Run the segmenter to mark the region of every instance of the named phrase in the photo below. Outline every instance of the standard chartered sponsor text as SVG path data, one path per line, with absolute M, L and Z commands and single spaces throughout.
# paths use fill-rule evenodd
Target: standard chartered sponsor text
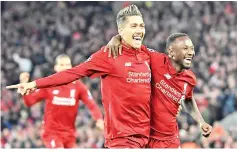
M 179 102 L 179 98 L 181 97 L 181 93 L 177 91 L 177 90 L 170 86 L 163 80 L 162 80 L 158 83 L 156 83 L 156 88 L 160 89 L 163 94 L 166 95 L 173 100 L 177 102 Z
M 177 91 L 177 90 L 170 86 L 163 80 L 161 80 L 160 83 L 163 87 L 171 92 L 176 95 L 180 97 L 181 95 L 181 93 Z
M 53 99 L 52 104 L 57 105 L 70 106 L 74 106 L 76 102 L 75 98 L 66 98 L 54 96 Z
M 131 77 L 150 77 L 151 73 L 149 72 L 128 72 L 128 76 Z
M 145 79 L 137 78 L 127 78 L 127 82 L 130 83 L 150 83 L 151 79 L 149 78 Z
M 126 79 L 128 83 L 150 83 L 151 81 L 151 73 L 149 72 L 128 72 L 128 78 Z

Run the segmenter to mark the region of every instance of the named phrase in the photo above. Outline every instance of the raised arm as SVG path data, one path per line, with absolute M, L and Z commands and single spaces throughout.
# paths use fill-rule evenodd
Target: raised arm
M 119 56 L 117 55 L 122 55 L 122 48 L 121 41 L 121 37 L 118 33 L 118 35 L 112 37 L 111 39 L 104 49 L 104 52 L 107 52 L 108 50 L 108 58 L 109 56 L 110 58 L 112 53 L 112 57 L 113 57 L 115 58 Z

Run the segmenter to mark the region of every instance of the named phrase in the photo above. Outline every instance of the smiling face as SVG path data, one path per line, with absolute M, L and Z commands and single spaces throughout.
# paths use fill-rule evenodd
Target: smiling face
M 182 36 L 184 37 L 180 37 L 176 38 L 174 42 L 170 44 L 169 48 L 168 49 L 168 53 L 169 55 L 176 64 L 180 66 L 181 69 L 189 69 L 191 67 L 192 61 L 193 58 L 195 54 L 194 47 L 194 46 L 191 40 L 188 36 Z
M 126 21 L 121 26 L 119 30 L 119 34 L 121 35 L 122 39 L 123 40 L 129 45 L 134 48 L 137 49 L 141 47 L 143 39 L 144 39 L 145 33 L 145 25 L 141 16 L 128 16 L 130 17 L 126 17 Z
M 118 31 L 121 37 L 122 37 L 122 41 L 134 48 L 137 49 L 141 47 L 143 39 L 145 35 L 145 25 L 143 20 L 142 15 L 137 6 L 132 4 L 120 10 L 118 14 L 117 15 L 117 21 Z

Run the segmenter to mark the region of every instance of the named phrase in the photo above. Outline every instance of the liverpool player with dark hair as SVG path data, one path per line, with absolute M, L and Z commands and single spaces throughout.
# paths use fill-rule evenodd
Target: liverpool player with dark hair
M 151 61 L 152 81 L 151 111 L 151 127 L 150 138 L 148 146 L 150 148 L 177 148 L 180 146 L 179 133 L 178 126 L 176 120 L 176 115 L 179 110 L 179 106 L 183 105 L 185 109 L 196 121 L 200 127 L 204 137 L 208 137 L 211 133 L 212 127 L 204 121 L 197 107 L 195 100 L 193 96 L 193 90 L 196 84 L 196 78 L 194 74 L 190 69 L 193 58 L 195 54 L 194 47 L 192 42 L 188 35 L 184 33 L 176 33 L 169 36 L 167 40 L 166 46 L 167 54 L 161 53 L 151 49 L 146 49 Z M 121 37 L 117 35 L 109 42 L 108 46 L 110 54 L 111 54 L 115 57 L 117 57 L 119 53 L 121 56 L 121 48 L 120 41 Z M 121 57 L 119 55 L 118 59 Z

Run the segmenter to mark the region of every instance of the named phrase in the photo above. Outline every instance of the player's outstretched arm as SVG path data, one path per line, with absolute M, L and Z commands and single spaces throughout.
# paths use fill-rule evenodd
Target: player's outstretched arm
M 60 72 L 54 74 L 47 77 L 41 78 L 31 82 L 26 83 L 22 83 L 14 85 L 8 86 L 5 88 L 10 89 L 18 89 L 18 93 L 20 93 L 23 95 L 27 95 L 31 92 L 37 88 L 45 88 L 57 86 L 64 85 L 74 81 L 84 76 L 86 76 L 86 71 L 83 67 L 77 66 L 76 67 Z
M 198 108 L 195 100 L 193 96 L 192 97 L 191 99 L 186 99 L 183 103 L 183 105 L 185 109 L 198 123 L 202 132 L 202 135 L 205 137 L 209 137 L 209 134 L 210 136 L 212 130 L 212 126 L 210 126 L 210 125 L 206 123 L 201 114 Z
M 22 95 L 27 95 L 34 90 L 35 90 L 36 86 L 36 85 L 35 81 L 31 81 L 33 82 L 23 83 L 18 84 L 14 85 L 12 85 L 5 87 L 8 89 L 19 89 L 16 91 Z
M 118 33 L 118 35 L 112 37 L 112 38 L 106 46 L 105 45 L 104 52 L 108 51 L 108 57 L 111 57 L 111 53 L 114 58 L 118 57 L 118 55 L 122 55 L 122 48 L 121 41 L 121 37 Z
M 88 66 L 87 63 L 83 63 L 79 65 L 67 70 L 59 72 L 56 73 L 47 77 L 41 78 L 31 82 L 23 83 L 18 84 L 5 87 L 8 89 L 18 89 L 18 93 L 19 93 L 23 95 L 27 95 L 31 92 L 37 88 L 45 88 L 63 85 L 67 84 L 76 80 L 82 77 L 86 76 L 90 74 L 90 72 L 87 67 Z

